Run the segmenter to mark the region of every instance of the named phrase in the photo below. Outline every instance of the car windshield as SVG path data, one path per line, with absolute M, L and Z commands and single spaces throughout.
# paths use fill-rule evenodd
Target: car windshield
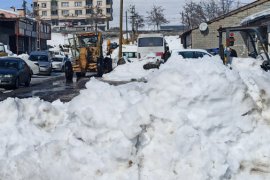
M 138 41 L 138 47 L 152 47 L 163 46 L 163 38 L 159 37 L 148 37 L 144 38 L 140 38 Z
M 180 55 L 184 58 L 201 58 L 205 56 L 211 57 L 209 55 L 203 52 L 193 51 L 185 51 L 183 52 L 178 52 L 178 55 Z
M 95 46 L 96 46 L 96 44 L 98 40 L 98 36 L 94 35 L 95 36 L 84 36 L 80 37 L 81 42 L 82 46 L 88 45 L 92 46 L 90 45 Z
M 18 61 L 14 60 L 0 60 L 0 68 L 7 69 L 18 69 Z
M 32 61 L 46 61 L 44 62 L 48 61 L 48 56 L 42 55 L 30 55 L 29 59 Z
M 63 58 L 59 58 L 55 57 L 51 59 L 55 62 L 62 62 Z

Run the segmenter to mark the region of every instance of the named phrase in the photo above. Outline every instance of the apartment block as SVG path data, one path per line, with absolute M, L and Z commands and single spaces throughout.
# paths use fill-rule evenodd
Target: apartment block
M 113 4 L 113 0 L 33 0 L 33 9 L 34 15 L 38 18 L 51 24 L 53 29 L 66 30 L 64 29 L 80 28 L 84 30 L 92 30 L 96 27 L 103 30 L 109 29 L 109 22 L 113 20 L 113 10 L 112 6 Z

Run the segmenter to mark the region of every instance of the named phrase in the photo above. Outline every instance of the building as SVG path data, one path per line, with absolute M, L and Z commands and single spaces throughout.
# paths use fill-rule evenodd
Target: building
M 217 30 L 221 27 L 246 26 L 257 26 L 261 28 L 265 40 L 269 38 L 270 26 L 269 16 L 267 21 L 265 16 L 258 18 L 253 21 L 249 21 L 245 24 L 243 24 L 243 20 L 248 17 L 252 17 L 256 14 L 260 12 L 264 11 L 270 8 L 270 0 L 257 0 L 252 3 L 246 5 L 230 12 L 215 19 L 209 21 L 200 25 L 202 26 L 192 29 L 185 32 L 181 35 L 181 39 L 182 43 L 185 48 L 190 48 L 213 49 L 217 49 L 219 46 L 219 39 Z M 253 37 L 253 39 L 248 38 L 240 33 L 235 33 L 235 38 L 236 40 L 234 46 L 240 56 L 245 57 L 251 53 L 248 44 L 251 41 L 256 41 L 256 37 Z
M 63 30 L 75 28 L 87 31 L 88 30 L 92 30 L 96 28 L 103 29 L 101 30 L 109 29 L 109 21 L 113 21 L 113 7 L 112 9 L 113 0 L 33 0 L 33 10 L 35 15 L 41 19 L 51 24 L 53 29 Z
M 183 32 L 188 29 L 188 27 L 184 25 L 161 25 L 160 28 L 161 31 L 167 31 L 171 32 L 169 31 L 173 32 L 178 31 L 179 32 Z
M 25 17 L 24 10 L 18 10 L 15 12 L 3 10 L 0 9 L 0 41 L 4 44 L 9 46 L 9 48 L 12 52 L 17 54 L 28 53 L 35 50 L 47 50 L 47 40 L 51 40 L 51 27 L 48 23 L 35 20 L 35 19 Z

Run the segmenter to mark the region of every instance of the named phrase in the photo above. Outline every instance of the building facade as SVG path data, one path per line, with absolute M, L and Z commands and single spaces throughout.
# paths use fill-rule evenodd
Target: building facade
M 18 12 L 11 12 L 4 10 L 0 10 L 0 42 L 4 44 L 9 46 L 9 48 L 12 52 L 17 54 L 28 53 L 32 51 L 41 50 L 47 50 L 47 40 L 51 40 L 51 27 L 48 23 L 40 21 L 35 20 L 31 18 L 28 18 Z
M 270 32 L 270 22 L 265 22 L 262 24 L 255 24 L 255 23 L 244 25 L 241 24 L 242 20 L 249 16 L 263 11 L 270 8 L 270 0 L 257 0 L 252 3 L 246 5 L 230 12 L 215 19 L 206 22 L 207 28 L 204 32 L 203 30 L 198 27 L 185 32 L 181 35 L 181 39 L 182 43 L 185 48 L 192 48 L 211 49 L 215 49 L 219 48 L 219 35 L 217 30 L 222 27 L 247 26 L 256 26 L 261 27 L 264 32 L 269 32 Z M 248 43 L 251 41 L 255 41 L 256 37 L 253 39 L 248 39 L 240 33 L 235 33 L 235 39 L 236 39 L 234 47 L 238 52 L 239 56 L 246 57 L 250 53 L 251 53 L 248 47 Z M 264 33 L 264 38 L 269 40 L 269 33 Z
M 85 31 L 92 30 L 97 27 L 100 29 L 104 30 L 109 28 L 109 21 L 113 21 L 113 7 L 112 9 L 113 0 L 33 0 L 33 11 L 35 16 L 51 24 L 54 29 L 64 30 L 68 28 L 80 28 Z

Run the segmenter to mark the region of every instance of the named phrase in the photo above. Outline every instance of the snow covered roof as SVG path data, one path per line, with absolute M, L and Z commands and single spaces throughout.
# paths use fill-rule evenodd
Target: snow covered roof
M 253 14 L 249 16 L 248 16 L 241 21 L 240 23 L 241 25 L 245 25 L 249 23 L 253 22 L 264 17 L 269 16 L 270 16 L 270 8 L 268 9 L 267 9 L 263 11 Z
M 3 14 L 5 18 L 15 18 L 19 16 L 17 12 L 5 10 L 4 9 L 0 9 L 0 14 Z

